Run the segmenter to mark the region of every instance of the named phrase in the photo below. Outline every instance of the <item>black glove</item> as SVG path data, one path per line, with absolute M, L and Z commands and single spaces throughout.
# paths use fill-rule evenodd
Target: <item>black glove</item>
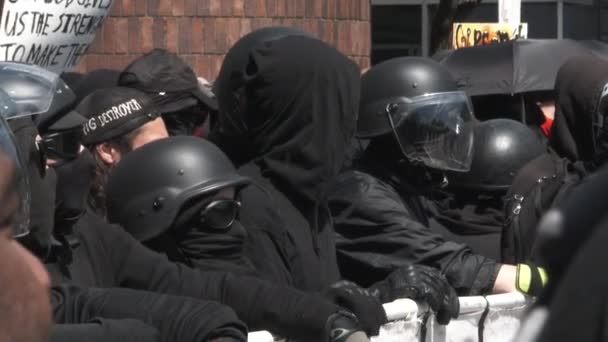
M 341 311 L 330 316 L 327 323 L 328 329 L 328 342 L 370 342 L 369 338 L 360 327 L 357 319 L 352 313 Z
M 390 274 L 386 279 L 371 286 L 368 290 L 383 303 L 390 302 L 397 299 L 404 298 L 408 298 L 417 301 L 425 301 L 435 313 L 438 323 L 443 324 L 448 324 L 451 318 L 457 318 L 459 311 L 459 300 L 455 291 L 449 284 L 443 275 L 437 270 L 428 266 L 418 265 L 412 265 L 399 269 Z
M 340 281 L 331 286 L 324 295 L 334 303 L 344 308 L 355 315 L 361 328 L 370 336 L 378 335 L 380 326 L 387 322 L 387 317 L 381 302 L 367 290 L 351 282 L 345 281 Z

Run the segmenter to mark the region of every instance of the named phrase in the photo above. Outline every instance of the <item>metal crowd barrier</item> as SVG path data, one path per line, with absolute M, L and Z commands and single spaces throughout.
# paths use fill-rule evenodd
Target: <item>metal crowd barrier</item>
M 401 299 L 384 305 L 389 322 L 382 327 L 379 335 L 372 338 L 372 342 L 469 342 L 474 341 L 513 342 L 520 325 L 521 320 L 526 310 L 532 302 L 532 299 L 518 292 L 484 297 L 460 297 L 460 313 L 458 318 L 453 320 L 446 326 L 441 326 L 436 322 L 434 317 L 427 308 L 409 299 Z M 265 331 L 249 333 L 248 342 L 275 342 L 273 336 Z

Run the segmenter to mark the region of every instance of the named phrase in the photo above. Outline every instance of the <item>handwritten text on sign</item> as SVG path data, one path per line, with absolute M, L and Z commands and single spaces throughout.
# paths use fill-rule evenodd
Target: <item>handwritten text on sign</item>
M 0 61 L 13 61 L 38 65 L 55 72 L 61 72 L 75 66 L 84 54 L 95 37 L 111 7 L 113 0 L 4 0 L 4 4 L 0 24 Z
M 527 24 L 525 23 L 518 24 L 488 23 L 456 23 L 453 25 L 452 40 L 452 48 L 455 49 L 466 47 L 484 45 L 503 42 L 520 38 L 527 38 Z

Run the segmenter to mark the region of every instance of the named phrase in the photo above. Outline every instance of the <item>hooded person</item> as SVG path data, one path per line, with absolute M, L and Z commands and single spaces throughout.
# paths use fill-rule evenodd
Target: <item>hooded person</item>
M 449 240 L 465 244 L 471 248 L 474 253 L 496 260 L 501 260 L 504 219 L 504 198 L 517 172 L 528 162 L 545 152 L 544 142 L 528 127 L 516 121 L 508 119 L 492 119 L 474 125 L 474 151 L 470 170 L 465 173 L 452 173 L 448 176 L 450 181 L 447 188 L 437 191 L 432 198 L 436 209 L 430 221 L 430 228 Z M 441 223 L 437 226 L 434 222 Z
M 250 183 L 248 179 L 237 174 L 230 160 L 212 143 L 195 137 L 174 137 L 149 143 L 130 153 L 118 164 L 109 177 L 107 188 L 108 221 L 121 225 L 128 232 L 151 249 L 168 256 L 170 260 L 203 270 L 229 271 L 234 273 L 256 275 L 255 269 L 243 254 L 247 231 L 238 219 L 239 208 L 238 193 L 242 187 Z M 154 210 L 148 210 L 152 204 Z
M 211 119 L 210 114 L 216 115 L 218 107 L 216 97 L 209 88 L 200 83 L 194 71 L 176 54 L 163 49 L 154 49 L 134 61 L 121 72 L 117 83 L 121 86 L 137 89 L 149 95 L 161 114 L 171 136 L 182 135 L 190 135 L 203 136 L 205 124 Z
M 287 240 L 273 239 L 279 255 L 287 256 L 286 263 L 297 287 L 310 291 L 325 291 L 330 298 L 341 298 L 345 293 L 360 294 L 347 300 L 372 314 L 376 309 L 374 304 L 367 301 L 365 291 L 355 284 L 341 281 L 336 259 L 333 227 L 326 197 L 328 189 L 342 166 L 354 133 L 359 97 L 359 71 L 355 64 L 342 54 L 325 43 L 297 30 L 279 27 L 271 27 L 252 32 L 238 41 L 227 55 L 216 84 L 220 107 L 218 121 L 210 137 L 239 167 L 239 172 L 253 179 L 259 187 L 245 187 L 240 193 L 243 205 L 240 219 L 251 230 L 272 226 L 272 239 L 284 232 L 289 236 Z M 429 302 L 434 310 L 440 313 L 440 321 L 445 324 L 453 314 L 456 295 L 442 277 L 434 275 L 430 270 L 413 267 L 402 270 L 402 274 L 370 287 L 369 292 L 383 302 L 405 297 Z M 275 260 L 265 260 L 257 250 L 266 244 L 251 245 L 256 267 Z
M 507 222 L 513 232 L 523 232 L 515 239 L 520 241 L 518 250 L 510 254 L 511 261 L 518 262 L 533 258 L 532 251 L 536 236 L 536 229 L 542 215 L 550 208 L 565 198 L 572 186 L 605 163 L 608 149 L 608 137 L 604 123 L 608 102 L 608 64 L 605 60 L 595 57 L 580 57 L 570 58 L 560 69 L 557 76 L 555 89 L 556 97 L 556 106 L 555 117 L 549 139 L 549 151 L 527 163 L 516 176 L 507 195 L 508 200 L 506 208 Z
M 354 132 L 358 104 L 359 70 L 352 61 L 320 40 L 302 35 L 289 35 L 254 46 L 244 54 L 250 62 L 241 69 L 231 69 L 242 79 L 240 84 L 231 78 L 233 84 L 219 83 L 217 89 L 220 100 L 220 116 L 210 138 L 240 167 L 239 171 L 259 182 L 272 195 L 272 202 L 265 201 L 259 205 L 273 205 L 278 211 L 302 264 L 297 276 L 305 278 L 296 280 L 298 287 L 309 290 L 322 290 L 338 280 L 340 276 L 336 261 L 331 219 L 325 198 L 327 187 L 337 174 L 345 158 L 345 150 Z M 262 226 L 258 222 L 268 221 L 266 210 L 245 205 L 240 212 L 244 222 L 253 222 L 252 226 Z M 224 72 L 230 74 L 230 63 L 235 59 L 229 54 L 217 80 L 222 80 Z M 239 105 L 226 104 L 221 100 L 232 96 L 240 101 Z M 248 203 L 247 197 L 259 195 L 244 189 L 243 202 Z M 241 50 L 238 42 L 233 49 Z
M 427 58 L 408 57 L 389 60 L 373 67 L 362 76 L 361 105 L 357 128 L 357 136 L 371 140 L 369 146 L 355 162 L 353 169 L 340 174 L 329 198 L 336 231 L 338 255 L 343 276 L 364 286 L 372 282 L 381 280 L 405 265 L 419 264 L 438 269 L 461 295 L 474 295 L 515 291 L 516 287 L 517 269 L 472 252 L 466 245 L 447 240 L 429 227 L 435 211 L 432 201 L 433 191 L 449 184 L 446 172 L 465 172 L 469 170 L 472 160 L 474 118 L 470 101 L 466 93 L 459 91 L 456 82 L 446 68 Z

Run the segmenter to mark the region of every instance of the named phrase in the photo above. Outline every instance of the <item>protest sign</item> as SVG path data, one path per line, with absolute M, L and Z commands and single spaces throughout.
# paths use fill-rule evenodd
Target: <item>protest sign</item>
M 452 48 L 455 49 L 466 47 L 493 44 L 520 38 L 527 38 L 527 32 L 528 30 L 527 23 L 514 24 L 496 23 L 456 23 L 453 25 L 452 38 Z
M 59 73 L 76 65 L 81 57 L 86 53 L 96 34 L 101 27 L 112 5 L 113 0 L 3 0 L 0 24 L 0 61 L 11 61 L 38 65 L 54 72 Z

